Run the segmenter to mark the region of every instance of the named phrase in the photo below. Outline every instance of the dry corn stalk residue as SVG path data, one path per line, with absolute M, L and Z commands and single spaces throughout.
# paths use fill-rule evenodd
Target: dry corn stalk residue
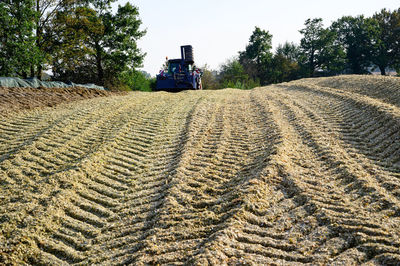
M 400 264 L 400 78 L 344 76 L 331 78 L 307 79 L 244 91 L 229 89 L 218 91 L 189 91 L 172 94 L 163 92 L 151 93 L 135 92 L 127 95 L 99 98 L 65 104 L 53 108 L 35 109 L 0 118 L 0 264 L 79 264 L 121 265 L 126 264 L 209 264 L 216 265 L 239 264 Z

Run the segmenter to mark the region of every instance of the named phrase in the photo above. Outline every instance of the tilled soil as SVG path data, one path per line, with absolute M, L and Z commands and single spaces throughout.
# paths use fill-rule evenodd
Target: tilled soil
M 163 92 L 151 93 L 134 92 L 127 95 L 92 99 L 8 116 L 0 120 L 0 263 L 21 264 L 100 264 L 104 265 L 183 264 L 213 265 L 240 264 L 400 264 L 400 101 L 393 98 L 400 89 L 399 78 L 386 79 L 385 93 L 380 94 L 370 88 L 378 88 L 383 80 L 373 77 L 352 77 L 309 79 L 246 91 L 227 89 L 219 91 L 190 91 L 172 94 Z
M 23 110 L 27 110 L 42 107 L 55 106 L 62 103 L 97 97 L 104 96 L 117 95 L 126 94 L 123 92 L 116 92 L 94 89 L 89 89 L 81 87 L 67 88 L 47 88 L 43 87 L 37 88 L 12 88 L 0 87 L 0 115 L 7 115 Z

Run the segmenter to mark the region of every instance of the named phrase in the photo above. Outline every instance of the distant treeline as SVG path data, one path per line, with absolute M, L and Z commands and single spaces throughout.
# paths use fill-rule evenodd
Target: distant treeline
M 238 56 L 228 61 L 222 65 L 219 71 L 211 71 L 205 66 L 203 80 L 204 89 L 216 89 L 230 87 L 246 89 L 261 85 L 284 82 L 301 78 L 320 76 L 331 76 L 341 74 L 367 74 L 377 70 L 383 75 L 387 74 L 387 69 L 393 69 L 400 75 L 400 9 L 393 11 L 384 9 L 370 17 L 358 16 L 345 16 L 332 23 L 329 27 L 324 27 L 322 18 L 306 19 L 304 28 L 299 31 L 303 36 L 299 45 L 292 43 L 286 43 L 279 46 L 273 54 L 272 49 L 272 35 L 267 31 L 256 27 L 251 36 L 245 51 L 241 51 Z
M 128 2 L 123 6 L 119 6 L 116 13 L 112 12 L 110 4 L 117 0 L 1 0 L 0 5 L 0 76 L 23 77 L 21 78 L 34 77 L 41 78 L 45 76 L 45 70 L 51 70 L 54 80 L 69 81 L 80 83 L 92 83 L 109 87 L 128 88 L 133 82 L 137 87 L 140 80 L 142 89 L 149 89 L 149 81 L 143 74 L 135 69 L 141 65 L 145 56 L 137 46 L 137 40 L 144 36 L 145 31 L 140 30 L 141 22 L 137 8 Z

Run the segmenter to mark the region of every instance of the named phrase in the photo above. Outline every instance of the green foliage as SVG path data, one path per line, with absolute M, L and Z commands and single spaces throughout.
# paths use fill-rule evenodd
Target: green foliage
M 399 48 L 400 40 L 400 8 L 392 12 L 388 11 L 390 10 L 383 9 L 378 13 L 373 16 L 373 23 L 379 27 L 375 27 L 375 32 L 371 35 L 373 43 L 372 48 L 372 56 L 371 60 L 374 64 L 378 66 L 380 70 L 382 75 L 386 74 L 385 68 L 392 67 L 396 68 L 396 64 L 400 64 L 400 46 Z
M 246 73 L 254 80 L 259 80 L 263 84 L 267 83 L 268 77 L 268 67 L 271 62 L 273 55 L 271 51 L 272 47 L 272 35 L 267 31 L 263 30 L 258 27 L 256 27 L 249 39 L 249 43 L 246 47 L 245 51 L 239 53 L 239 59 L 240 63 L 244 68 Z
M 48 31 L 53 30 L 55 33 L 52 40 L 53 51 L 50 63 L 56 80 L 71 81 L 79 83 L 87 83 L 92 82 L 97 79 L 96 59 L 95 57 L 96 51 L 89 43 L 93 44 L 92 39 L 104 34 L 104 25 L 98 16 L 96 11 L 89 7 L 85 6 L 67 6 L 62 10 L 58 11 L 52 22 Z M 97 82 L 98 85 L 104 85 Z
M 250 89 L 259 86 L 260 84 L 259 80 L 255 80 L 249 77 L 247 73 L 245 72 L 244 68 L 241 64 L 238 59 L 234 58 L 234 59 L 229 60 L 224 64 L 220 67 L 219 78 L 220 88 L 231 88 L 246 89 Z
M 137 40 L 141 38 L 146 32 L 139 29 L 141 22 L 137 8 L 129 3 L 123 6 L 119 6 L 116 14 L 112 14 L 108 1 L 95 4 L 95 9 L 85 4 L 81 5 L 66 6 L 64 10 L 58 12 L 53 21 L 53 28 L 57 33 L 54 38 L 53 42 L 55 49 L 52 63 L 54 75 L 60 80 L 71 80 L 77 82 L 91 82 L 101 85 L 115 86 L 120 83 L 115 79 L 124 71 L 132 70 L 141 65 L 144 57 L 137 45 Z
M 276 53 L 278 54 L 275 54 L 272 60 L 269 76 L 269 82 L 272 83 L 278 83 L 285 82 L 296 79 L 300 78 L 300 69 L 299 65 L 295 60 L 291 60 L 290 57 L 288 57 L 281 53 Z
M 116 13 L 111 12 L 111 4 L 117 0 L 3 0 L 0 4 L 0 76 L 41 76 L 43 69 L 51 68 L 55 79 L 80 83 L 94 83 L 112 88 L 123 88 L 127 90 L 151 90 L 155 85 L 155 80 L 134 69 L 141 67 L 145 54 L 137 47 L 137 41 L 147 33 L 140 29 L 142 23 L 137 7 L 129 3 L 119 7 Z M 334 75 L 347 72 L 357 74 L 368 73 L 369 68 L 375 64 L 381 71 L 382 75 L 386 74 L 385 69 L 391 66 L 400 74 L 400 9 L 392 11 L 383 9 L 370 18 L 345 16 L 332 23 L 331 27 L 325 28 L 320 18 L 306 20 L 305 26 L 300 32 L 303 36 L 299 46 L 289 42 L 277 47 L 275 54 L 271 52 L 272 46 L 272 34 L 256 26 L 252 33 L 245 50 L 240 52 L 238 59 L 231 60 L 222 65 L 218 75 L 204 66 L 203 71 L 203 89 L 214 89 L 228 87 L 246 89 L 265 84 L 288 81 L 299 78 L 317 75 Z
M 206 65 L 201 68 L 203 74 L 201 78 L 202 82 L 202 86 L 204 90 L 214 90 L 219 88 L 220 86 L 217 79 L 217 75 L 216 75 L 215 71 L 210 70 L 208 66 Z
M 323 28 L 323 22 L 321 18 L 316 18 L 314 19 L 307 19 L 305 23 L 305 28 L 299 31 L 303 36 L 300 43 L 300 63 L 306 70 L 307 76 L 314 76 L 317 71 L 324 71 L 331 74 L 335 74 L 341 72 L 344 68 L 344 53 L 340 45 L 336 41 L 337 36 L 336 32 Z
M 258 65 L 260 65 L 265 62 L 271 59 L 272 55 L 270 51 L 272 48 L 272 35 L 267 31 L 263 30 L 256 26 L 255 29 L 250 37 L 249 43 L 246 47 L 246 49 L 241 55 L 253 61 Z
M 8 0 L 0 1 L 0 76 L 18 76 L 26 78 L 31 70 L 31 66 L 41 60 L 41 55 L 35 44 L 35 39 L 33 33 L 35 26 L 35 22 L 37 14 L 33 9 L 34 5 L 33 0 L 18 0 L 14 1 Z
M 139 17 L 139 13 L 137 8 L 128 2 L 123 6 L 118 6 L 118 12 L 113 16 L 109 11 L 103 16 L 105 25 L 105 30 L 103 43 L 100 40 L 101 50 L 101 55 L 104 59 L 104 64 L 107 70 L 113 72 L 119 72 L 128 69 L 133 69 L 142 65 L 145 54 L 143 54 L 137 46 L 137 41 L 147 33 L 139 29 L 142 23 Z
M 300 47 L 293 43 L 286 42 L 282 45 L 278 45 L 276 52 L 276 55 L 281 55 L 287 59 L 293 62 L 297 62 L 299 60 L 300 54 Z
M 347 64 L 352 73 L 357 74 L 369 73 L 367 69 L 372 63 L 372 51 L 375 45 L 374 40 L 378 40 L 379 30 L 379 25 L 372 19 L 364 18 L 364 16 L 350 17 L 352 16 L 345 16 L 334 22 L 331 27 L 332 31 L 336 32 L 337 38 L 339 42 L 346 52 Z
M 125 90 L 144 91 L 152 91 L 155 87 L 156 83 L 156 79 L 150 77 L 144 73 L 140 71 L 134 70 L 129 70 L 122 72 L 119 77 L 118 80 L 122 83 L 120 87 L 121 87 Z

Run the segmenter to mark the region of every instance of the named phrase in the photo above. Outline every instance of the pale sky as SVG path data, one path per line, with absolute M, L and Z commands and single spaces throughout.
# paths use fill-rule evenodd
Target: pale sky
M 266 0 L 182 0 L 129 0 L 133 5 L 137 6 L 143 23 L 142 28 L 147 29 L 147 33 L 138 43 L 143 52 L 147 52 L 142 69 L 154 76 L 158 73 L 167 56 L 171 59 L 180 58 L 180 46 L 189 44 L 193 46 L 196 65 L 200 67 L 206 64 L 212 69 L 218 69 L 221 64 L 244 50 L 251 34 L 256 26 L 269 31 L 273 36 L 272 42 L 275 50 L 278 44 L 282 44 L 286 41 L 299 43 L 301 38 L 300 29 L 304 28 L 305 19 L 319 17 L 323 18 L 325 26 L 329 26 L 332 22 L 345 15 L 361 15 L 370 16 L 384 8 L 392 10 L 400 8 L 400 0 L 331 0 L 327 1 L 321 0 L 276 0 L 272 1 Z M 125 4 L 128 0 L 120 0 L 114 6 Z

